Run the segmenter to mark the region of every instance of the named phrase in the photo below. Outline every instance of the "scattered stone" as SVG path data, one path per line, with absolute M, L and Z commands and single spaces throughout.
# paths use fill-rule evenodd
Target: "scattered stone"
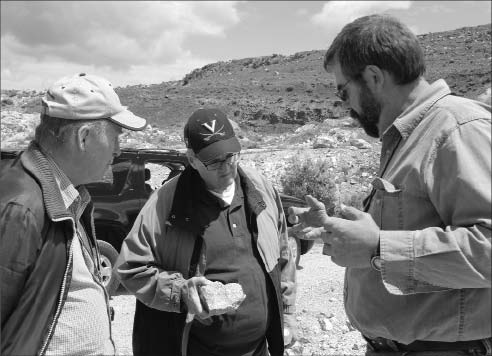
M 314 143 L 313 142 L 313 147 L 314 149 L 325 148 L 334 148 L 337 146 L 336 141 L 336 140 L 331 137 L 327 136 L 320 136 L 322 137 L 317 137 Z
M 356 147 L 360 149 L 369 149 L 373 146 L 366 141 L 362 139 L 352 139 L 351 141 L 350 139 L 350 144 L 354 147 Z
M 333 329 L 333 325 L 330 321 L 329 319 L 325 318 L 322 318 L 318 319 L 319 322 L 322 330 L 325 331 L 329 331 Z

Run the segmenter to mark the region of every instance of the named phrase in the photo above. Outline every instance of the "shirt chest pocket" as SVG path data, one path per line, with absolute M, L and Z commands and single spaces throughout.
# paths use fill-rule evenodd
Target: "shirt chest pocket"
M 371 182 L 374 190 L 374 194 L 369 208 L 369 212 L 375 221 L 382 230 L 402 230 L 404 226 L 403 199 L 403 191 L 387 180 L 378 177 Z

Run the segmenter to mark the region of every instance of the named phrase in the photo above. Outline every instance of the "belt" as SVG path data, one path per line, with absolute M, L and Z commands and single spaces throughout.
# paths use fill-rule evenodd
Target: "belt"
M 378 352 L 389 352 L 393 351 L 408 352 L 439 351 L 468 351 L 473 354 L 473 352 L 477 353 L 480 355 L 492 355 L 492 338 L 477 340 L 451 342 L 429 341 L 420 341 L 418 340 L 406 345 L 393 340 L 378 337 L 372 339 L 365 336 L 364 337 L 373 351 Z

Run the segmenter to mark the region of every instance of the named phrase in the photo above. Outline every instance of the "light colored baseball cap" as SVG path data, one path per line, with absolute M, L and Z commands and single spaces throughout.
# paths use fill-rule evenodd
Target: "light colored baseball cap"
M 134 130 L 143 130 L 147 124 L 146 119 L 136 116 L 125 107 L 121 105 L 119 98 L 113 88 L 111 83 L 105 79 L 94 75 L 86 75 L 84 72 L 76 75 L 62 78 L 56 82 L 48 89 L 44 98 L 42 99 L 43 109 L 42 113 L 48 116 L 73 120 L 108 119 L 121 126 L 127 129 Z

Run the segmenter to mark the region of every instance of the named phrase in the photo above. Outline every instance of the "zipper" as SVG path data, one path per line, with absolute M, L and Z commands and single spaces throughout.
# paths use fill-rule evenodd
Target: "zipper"
M 113 340 L 112 335 L 112 331 L 111 314 L 109 302 L 110 299 L 106 289 L 102 283 L 102 278 L 100 262 L 100 254 L 99 249 L 97 243 L 97 239 L 95 239 L 95 229 L 92 219 L 91 222 L 91 231 L 94 238 L 94 248 L 85 246 L 85 245 L 81 240 L 80 244 L 82 251 L 82 255 L 87 254 L 91 259 L 94 266 L 94 274 L 89 270 L 94 282 L 102 289 L 105 297 L 106 309 L 108 317 L 109 325 L 109 336 L 113 346 L 115 353 L 116 351 L 116 347 Z M 81 228 L 87 236 L 87 240 L 89 241 L 89 236 L 83 224 L 79 224 Z M 79 234 L 78 230 L 75 231 L 76 236 L 80 242 Z M 94 209 L 91 209 L 91 215 L 93 215 Z
M 70 246 L 68 263 L 67 264 L 64 274 L 62 285 L 60 290 L 59 299 L 56 311 L 47 336 L 39 354 L 44 355 L 50 339 L 54 330 L 54 327 L 62 309 L 61 307 L 63 302 L 63 296 L 65 292 L 66 285 L 68 273 L 73 257 L 73 249 L 72 244 Z M 67 218 L 69 219 L 62 219 L 57 221 L 53 220 L 54 222 L 58 222 L 66 220 L 72 220 L 72 224 L 74 225 L 73 219 Z
M 89 271 L 91 274 L 95 283 L 102 289 L 105 297 L 107 315 L 108 315 L 110 340 L 112 343 L 114 349 L 116 353 L 116 347 L 113 340 L 112 335 L 112 329 L 111 314 L 109 302 L 110 299 L 106 289 L 102 283 L 102 277 L 100 269 L 100 257 L 98 249 L 96 247 L 96 252 L 95 261 L 91 258 L 94 264 L 95 274 Z M 89 256 L 93 256 L 81 242 L 81 248 L 86 251 Z

